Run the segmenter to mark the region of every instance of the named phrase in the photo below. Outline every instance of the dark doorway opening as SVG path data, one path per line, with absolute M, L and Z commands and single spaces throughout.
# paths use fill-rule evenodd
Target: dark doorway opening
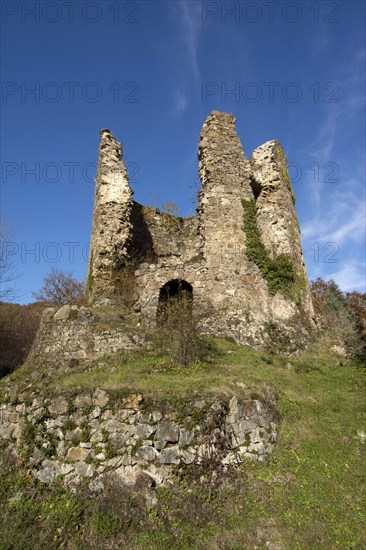
M 250 183 L 253 193 L 255 201 L 257 200 L 260 194 L 262 189 L 260 184 L 253 178 L 250 178 Z
M 157 320 L 159 325 L 173 323 L 182 315 L 190 315 L 192 311 L 193 299 L 193 288 L 187 281 L 179 279 L 175 279 L 168 282 L 161 287 L 159 294 L 159 298 L 157 312 Z

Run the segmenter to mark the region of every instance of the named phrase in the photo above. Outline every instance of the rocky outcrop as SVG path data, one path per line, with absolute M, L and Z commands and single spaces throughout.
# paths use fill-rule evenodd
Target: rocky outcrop
M 135 394 L 116 397 L 100 389 L 90 392 L 82 392 L 75 395 L 61 394 L 52 397 L 33 391 L 24 392 L 11 398 L 7 395 L 0 406 L 0 437 L 5 445 L 16 455 L 22 457 L 26 467 L 30 469 L 35 477 L 46 483 L 62 478 L 67 486 L 78 484 L 83 479 L 89 479 L 91 489 L 102 490 L 104 477 L 114 472 L 125 484 L 134 484 L 142 473 L 149 478 L 151 487 L 173 482 L 174 469 L 186 465 L 201 465 L 207 468 L 226 468 L 230 465 L 240 464 L 245 459 L 265 461 L 272 452 L 277 436 L 277 418 L 274 392 L 268 388 L 262 396 L 235 396 L 228 398 L 216 396 L 188 401 L 179 410 L 168 403 L 146 402 L 141 394 Z

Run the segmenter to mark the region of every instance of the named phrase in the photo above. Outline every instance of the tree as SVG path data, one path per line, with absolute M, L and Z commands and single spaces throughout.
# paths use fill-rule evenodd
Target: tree
M 366 351 L 366 293 L 361 293 L 357 291 L 346 292 L 346 300 L 348 308 L 350 309 L 354 316 L 355 322 L 362 339 L 364 346 L 364 351 Z
M 23 364 L 30 350 L 40 323 L 41 316 L 45 306 L 37 302 L 26 305 L 22 305 L 2 302 L 0 306 L 0 378 L 10 373 L 19 366 Z
M 15 289 L 15 280 L 20 276 L 16 273 L 14 263 L 11 261 L 11 257 L 14 253 L 14 244 L 9 240 L 12 235 L 12 229 L 7 223 L 0 219 L 0 302 L 11 301 L 16 298 Z
M 65 272 L 56 269 L 52 269 L 51 273 L 44 278 L 44 284 L 40 290 L 32 293 L 33 297 L 39 302 L 50 305 L 61 306 L 67 304 L 72 304 L 81 305 L 85 302 L 84 289 L 84 284 L 74 278 L 72 272 Z
M 326 281 L 319 277 L 316 281 L 312 281 L 310 287 L 314 309 L 320 320 L 323 330 L 337 337 L 338 341 L 344 345 L 347 350 L 351 355 L 362 356 L 365 350 L 366 304 L 366 295 L 355 292 L 344 294 L 334 280 Z
M 349 308 L 353 310 L 357 320 L 357 322 L 361 330 L 366 334 L 366 293 L 361 293 L 357 291 L 346 292 L 346 300 Z

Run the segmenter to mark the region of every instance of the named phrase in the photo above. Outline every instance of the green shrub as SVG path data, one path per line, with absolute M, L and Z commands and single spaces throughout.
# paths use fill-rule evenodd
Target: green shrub
M 124 524 L 123 520 L 114 513 L 110 512 L 106 512 L 97 510 L 93 514 L 91 519 L 91 523 L 92 529 L 96 535 L 103 538 L 106 537 L 110 537 L 116 535 L 119 531 L 123 530 L 123 526 Z

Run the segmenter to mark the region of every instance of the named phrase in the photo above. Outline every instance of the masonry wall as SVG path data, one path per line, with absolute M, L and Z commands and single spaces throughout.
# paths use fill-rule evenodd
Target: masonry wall
M 277 439 L 278 423 L 274 392 L 268 390 L 265 398 L 258 395 L 254 398 L 237 395 L 227 398 L 217 395 L 202 399 L 196 399 L 186 404 L 184 409 L 178 410 L 169 403 L 145 403 L 142 394 L 131 394 L 117 397 L 101 389 L 88 392 L 47 394 L 38 390 L 29 389 L 11 398 L 8 393 L 0 405 L 0 441 L 17 457 L 21 456 L 23 465 L 37 478 L 46 483 L 62 479 L 65 485 L 74 486 L 87 479 L 91 490 L 102 490 L 107 476 L 117 475 L 121 483 L 134 486 L 142 477 L 146 480 L 147 489 L 173 482 L 178 467 L 197 464 L 220 468 L 242 463 L 246 459 L 264 461 L 271 455 Z
M 101 318 L 90 310 L 84 307 L 65 305 L 58 309 L 48 307 L 43 313 L 39 329 L 27 360 L 28 363 L 36 367 L 45 366 L 49 368 L 66 368 L 76 366 L 80 361 L 96 359 L 114 353 L 123 354 L 139 348 L 146 344 L 142 336 L 135 331 L 131 332 L 122 321 L 115 318 L 107 320 Z
M 91 239 L 90 246 L 88 275 L 86 293 L 90 301 L 101 295 L 113 293 L 113 274 L 116 268 L 128 257 L 127 244 L 132 228 L 131 221 L 132 197 L 133 193 L 129 185 L 126 167 L 122 157 L 122 146 L 107 129 L 103 129 L 100 133 L 99 156 L 96 179 L 95 198 Z
M 160 289 L 168 282 L 175 279 L 187 281 L 193 288 L 194 311 L 199 312 L 202 332 L 232 337 L 238 342 L 264 348 L 277 337 L 282 343 L 282 347 L 293 351 L 305 346 L 311 330 L 313 313 L 300 239 L 300 233 L 285 154 L 277 141 L 268 142 L 254 151 L 250 159 L 246 158 L 235 128 L 235 117 L 214 110 L 202 126 L 199 145 L 199 175 L 203 186 L 198 197 L 197 215 L 190 218 L 179 218 L 133 202 L 121 153 L 123 148 L 106 129 L 101 134 L 90 258 L 88 292 L 90 302 L 95 303 L 106 298 L 112 300 L 116 289 L 116 274 L 132 267 L 135 280 L 133 310 L 138 314 L 141 325 L 155 325 Z M 246 256 L 246 230 L 244 216 L 243 201 L 255 201 L 256 218 L 262 241 L 271 260 L 285 254 L 291 261 L 296 275 L 293 295 L 271 292 L 262 270 Z

